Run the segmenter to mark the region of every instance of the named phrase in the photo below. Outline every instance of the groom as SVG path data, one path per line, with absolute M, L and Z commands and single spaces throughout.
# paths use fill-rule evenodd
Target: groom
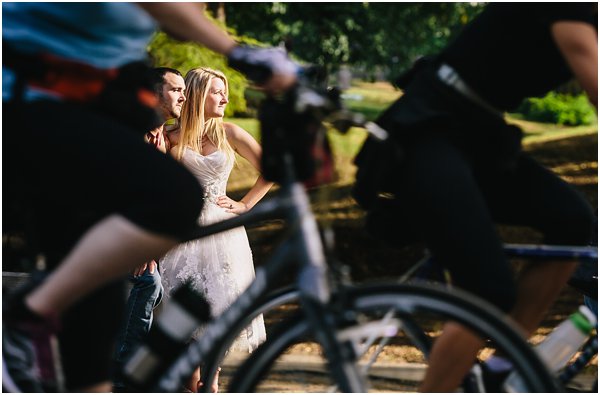
M 153 320 L 153 309 L 161 302 L 163 291 L 160 276 L 156 261 L 153 260 L 140 266 L 133 271 L 129 278 L 132 286 L 125 310 L 126 314 L 122 322 L 116 342 L 114 357 L 113 392 L 128 392 L 122 374 L 123 366 L 137 345 L 149 331 Z M 153 69 L 155 82 L 154 86 L 159 98 L 159 110 L 164 120 L 179 118 L 182 106 L 186 99 L 184 94 L 185 88 L 185 82 L 180 72 L 175 69 L 163 67 Z M 145 136 L 145 141 L 152 145 L 161 152 L 167 153 L 169 149 L 169 141 L 165 137 L 164 129 L 165 123 L 157 128 L 148 132 Z

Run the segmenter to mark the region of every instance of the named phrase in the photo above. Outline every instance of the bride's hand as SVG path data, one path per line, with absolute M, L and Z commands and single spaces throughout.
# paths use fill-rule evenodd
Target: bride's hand
M 217 205 L 221 207 L 226 209 L 226 212 L 228 212 L 237 214 L 241 214 L 249 210 L 248 206 L 243 202 L 239 202 L 232 199 L 225 195 L 224 195 L 217 198 Z

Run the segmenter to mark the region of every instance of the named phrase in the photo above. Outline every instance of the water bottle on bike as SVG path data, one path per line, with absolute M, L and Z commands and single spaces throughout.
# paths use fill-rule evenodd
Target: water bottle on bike
M 559 325 L 549 334 L 545 340 L 536 347 L 538 354 L 552 372 L 557 372 L 564 367 L 567 363 L 585 342 L 597 323 L 596 315 L 586 306 L 582 305 L 579 309 Z M 517 373 L 513 372 L 508 377 L 504 384 L 505 389 L 509 392 L 523 392 L 526 387 L 521 378 Z

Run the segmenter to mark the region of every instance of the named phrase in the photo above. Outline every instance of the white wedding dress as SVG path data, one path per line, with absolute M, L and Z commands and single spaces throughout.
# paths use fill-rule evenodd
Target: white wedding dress
M 254 278 L 254 269 L 251 251 L 244 226 L 221 233 L 181 244 L 168 252 L 160 261 L 160 270 L 166 298 L 181 284 L 190 280 L 192 285 L 206 296 L 211 306 L 211 312 L 214 317 L 219 315 L 244 291 Z M 220 151 L 204 156 L 190 149 L 185 149 L 181 162 L 190 170 L 203 186 L 205 203 L 198 221 L 201 226 L 224 220 L 236 216 L 215 204 L 217 197 L 225 195 L 227 181 L 233 165 L 224 152 Z M 252 321 L 251 325 L 243 331 L 233 344 L 230 351 L 252 352 L 266 337 L 264 322 L 262 315 Z M 199 328 L 193 336 L 198 339 L 204 328 Z

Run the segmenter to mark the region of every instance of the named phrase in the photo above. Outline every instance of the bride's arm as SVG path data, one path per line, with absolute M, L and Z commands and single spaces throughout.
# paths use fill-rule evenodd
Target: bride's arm
M 229 123 L 225 123 L 224 125 L 228 140 L 230 144 L 238 154 L 250 162 L 251 165 L 260 172 L 261 170 L 260 164 L 262 153 L 262 148 L 254 138 L 246 131 L 237 125 Z M 225 208 L 229 211 L 239 214 L 249 210 L 265 196 L 273 184 L 260 176 L 253 186 L 243 198 L 238 203 L 225 196 L 220 197 L 217 202 L 220 206 Z

